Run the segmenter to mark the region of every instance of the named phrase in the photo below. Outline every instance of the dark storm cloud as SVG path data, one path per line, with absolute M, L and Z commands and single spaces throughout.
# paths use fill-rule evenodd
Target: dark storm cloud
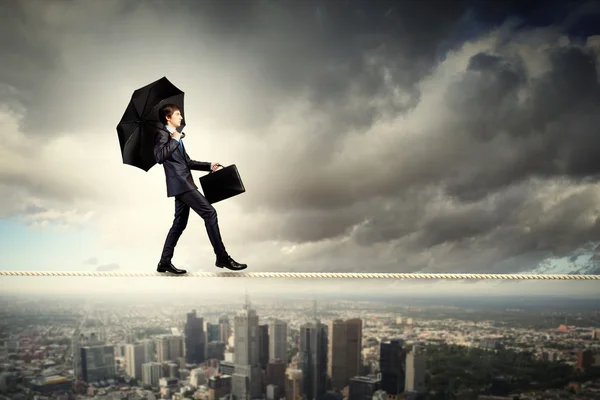
M 207 35 L 206 53 L 193 46 L 181 46 L 182 55 L 200 61 L 214 57 L 232 62 L 222 65 L 226 77 L 230 69 L 242 85 L 231 90 L 248 103 L 223 119 L 222 125 L 268 141 L 282 135 L 276 119 L 290 115 L 296 102 L 307 102 L 303 114 L 296 116 L 289 148 L 268 154 L 275 168 L 257 174 L 248 193 L 239 202 L 249 209 L 261 208 L 280 218 L 275 225 L 257 234 L 266 239 L 314 242 L 353 234 L 354 243 L 364 250 L 382 244 L 391 246 L 397 262 L 383 261 L 388 269 L 411 271 L 419 270 L 516 272 L 532 267 L 550 252 L 560 255 L 600 237 L 597 189 L 591 186 L 573 192 L 572 185 L 595 179 L 600 171 L 600 143 L 596 134 L 600 121 L 599 55 L 574 44 L 559 46 L 554 43 L 561 32 L 551 29 L 535 32 L 504 30 L 496 48 L 474 55 L 445 92 L 439 110 L 433 108 L 407 129 L 400 119 L 381 142 L 357 140 L 356 149 L 343 147 L 355 135 L 365 135 L 402 116 L 409 119 L 422 102 L 421 84 L 444 59 L 447 49 L 458 49 L 468 4 L 461 1 L 304 1 L 109 2 L 101 15 L 83 20 L 81 14 L 90 14 L 91 2 L 39 2 L 40 10 L 25 2 L 15 3 L 13 13 L 1 12 L 0 32 L 15 38 L 4 50 L 0 103 L 22 102 L 26 109 L 25 132 L 56 133 L 74 121 L 56 117 L 88 95 L 60 98 L 60 94 L 73 89 L 68 69 L 60 57 L 68 35 L 96 31 L 99 43 L 114 25 L 128 34 L 119 39 L 132 58 L 145 56 L 150 42 L 161 37 L 164 44 L 192 43 L 193 35 Z M 528 61 L 513 51 L 516 41 L 548 47 L 546 70 L 537 76 L 528 69 Z M 156 28 L 157 21 L 175 15 L 187 37 L 178 37 L 166 27 Z M 495 21 L 518 2 L 495 3 L 484 20 Z M 145 19 L 153 21 L 134 35 L 126 30 L 132 20 L 142 27 Z M 332 265 L 323 253 L 319 261 L 325 269 Z M 93 64 L 106 55 L 79 65 L 93 70 Z M 471 36 L 481 36 L 489 27 L 484 24 Z M 71 10 L 66 18 L 51 22 L 62 11 Z M 339 268 L 360 270 L 363 266 L 340 264 Z
M 254 1 L 122 2 L 106 1 L 101 13 L 92 4 L 81 1 L 52 1 L 41 2 L 13 2 L 2 14 L 0 33 L 11 39 L 4 48 L 2 83 L 17 89 L 17 93 L 0 99 L 7 102 L 20 102 L 27 110 L 27 117 L 23 122 L 23 129 L 28 133 L 42 129 L 49 135 L 67 127 L 67 122 L 56 117 L 65 109 L 53 106 L 61 96 L 84 97 L 85 93 L 72 93 L 79 85 L 83 92 L 89 89 L 89 82 L 76 82 L 61 56 L 68 44 L 77 45 L 76 41 L 64 41 L 71 35 L 94 32 L 109 39 L 110 29 L 122 30 L 122 44 L 131 43 L 130 52 L 134 56 L 140 44 L 150 44 L 152 39 L 159 36 L 156 25 L 163 15 L 172 14 L 177 20 L 176 25 L 186 27 L 189 38 L 170 37 L 168 28 L 162 35 L 164 44 L 182 42 L 197 36 L 213 35 L 219 48 L 242 49 L 252 56 L 244 68 L 244 73 L 254 92 L 254 105 L 251 111 L 236 118 L 240 126 L 259 133 L 270 123 L 282 99 L 308 92 L 315 109 L 329 113 L 335 121 L 324 134 L 324 138 L 335 142 L 335 137 L 350 127 L 366 128 L 376 119 L 379 111 L 372 107 L 353 107 L 345 103 L 352 96 L 372 97 L 387 92 L 387 85 L 380 70 L 368 66 L 363 57 L 371 52 L 377 57 L 384 60 L 392 79 L 411 95 L 403 104 L 387 103 L 391 112 L 402 112 L 415 105 L 419 94 L 415 86 L 437 61 L 439 42 L 452 32 L 465 7 L 462 1 L 409 2 L 381 1 L 317 1 L 287 2 Z M 126 31 L 132 20 L 142 25 L 146 15 L 149 25 L 134 32 Z M 81 67 L 94 69 L 93 63 L 85 66 L 82 59 Z M 182 48 L 182 52 L 194 52 L 194 48 Z M 142 29 L 147 29 L 153 35 L 146 35 Z M 201 60 L 202 54 L 190 54 Z
M 463 201 L 475 201 L 493 192 L 532 177 L 552 178 L 567 177 L 577 180 L 596 178 L 600 170 L 600 142 L 596 138 L 597 126 L 600 126 L 600 88 L 596 71 L 598 67 L 598 57 L 586 50 L 573 47 L 560 50 L 551 50 L 549 71 L 539 77 L 526 76 L 521 58 L 514 54 L 498 55 L 478 54 L 473 57 L 462 77 L 446 92 L 446 105 L 455 114 L 441 132 L 424 132 L 417 138 L 397 145 L 414 150 L 410 154 L 374 163 L 368 175 L 340 175 L 338 171 L 319 170 L 319 174 L 300 176 L 292 190 L 281 192 L 271 200 L 293 206 L 299 202 L 308 207 L 329 205 L 335 207 L 351 204 L 368 193 L 372 196 L 397 195 L 407 188 L 435 183 L 446 187 L 447 193 Z M 304 156 L 310 166 L 311 155 L 316 151 L 317 142 L 314 147 L 306 148 Z M 527 99 L 521 100 L 517 97 L 525 92 Z M 388 154 L 379 154 L 381 160 Z M 395 149 L 389 149 L 390 156 Z
M 43 21 L 34 17 L 24 9 L 22 2 L 1 2 L 0 7 L 0 35 L 4 38 L 2 46 L 3 59 L 0 71 L 0 81 L 3 85 L 2 90 L 2 100 L 22 103 L 28 109 L 33 109 L 40 104 L 38 96 L 43 94 L 46 84 L 51 76 L 60 66 L 59 55 L 52 43 L 48 41 L 44 34 Z M 9 92 L 9 88 L 19 90 Z
M 354 203 L 355 218 L 332 218 L 320 220 L 297 218 L 296 223 L 288 225 L 284 237 L 299 242 L 323 239 L 323 232 L 331 232 L 331 238 L 348 231 L 357 223 L 367 220 L 355 235 L 356 242 L 365 247 L 375 244 L 402 240 L 398 251 L 420 251 L 441 246 L 450 246 L 454 254 L 448 253 L 435 269 L 439 271 L 491 271 L 504 273 L 530 270 L 550 254 L 562 256 L 600 237 L 600 198 L 596 187 L 592 186 L 564 195 L 581 175 L 568 176 L 568 168 L 559 169 L 560 165 L 568 165 L 568 160 L 534 159 L 530 148 L 510 135 L 505 135 L 504 148 L 495 153 L 494 146 L 477 147 L 485 138 L 472 139 L 473 149 L 469 157 L 456 158 L 451 142 L 443 143 L 429 150 L 428 159 L 443 161 L 448 168 L 441 168 L 432 176 L 430 163 L 405 164 L 402 168 L 373 168 L 373 177 L 357 184 L 353 177 L 311 175 L 317 190 L 311 191 L 308 179 L 288 200 L 295 208 L 324 209 L 336 215 Z M 542 139 L 543 148 L 556 147 L 554 153 L 560 153 L 558 149 L 594 148 L 595 117 L 584 114 L 567 116 L 579 130 L 578 136 L 561 135 L 559 144 Z M 435 182 L 455 200 L 447 207 L 436 207 L 438 191 L 427 187 Z M 424 268 L 421 260 L 406 260 L 394 269 L 412 271 Z M 379 192 L 366 189 L 373 186 L 373 179 L 387 181 Z M 476 254 L 483 249 L 495 249 L 493 254 L 479 259 Z M 407 182 L 406 188 L 395 192 L 391 189 L 399 182 Z M 479 133 L 465 128 L 465 133 L 474 137 Z M 587 147 L 572 140 L 583 140 L 592 144 Z M 410 171 L 411 181 L 403 176 L 403 171 Z M 366 206 L 365 198 L 373 198 Z M 552 184 L 560 185 L 551 191 Z M 454 171 L 470 172 L 462 175 Z M 511 154 L 504 160 L 502 154 Z M 304 241 L 297 232 L 303 232 Z M 544 180 L 552 177 L 556 182 Z M 559 120 L 562 115 L 552 115 Z M 427 179 L 414 180 L 420 176 Z
M 0 102 L 10 106 L 13 111 L 20 111 L 24 108 L 27 116 L 21 123 L 21 130 L 28 134 L 36 133 L 38 139 L 49 139 L 61 130 L 69 127 L 68 119 L 63 118 L 66 112 L 73 113 L 79 102 L 73 101 L 65 108 L 59 107 L 70 102 L 65 91 L 79 85 L 69 79 L 67 66 L 62 58 L 64 47 L 63 38 L 78 34 L 77 29 L 97 29 L 107 22 L 103 14 L 93 11 L 95 6 L 88 2 L 73 0 L 42 0 L 20 0 L 0 3 L 0 34 L 4 39 L 2 46 L 2 67 L 0 71 Z M 126 10 L 125 2 L 103 1 L 109 17 L 119 15 L 121 11 Z
M 600 143 L 597 139 L 597 127 L 600 123 L 600 85 L 597 74 L 598 56 L 590 51 L 573 46 L 569 48 L 550 50 L 550 70 L 540 77 L 528 77 L 522 68 L 522 61 L 516 56 L 501 57 L 479 54 L 472 58 L 468 69 L 461 80 L 448 91 L 448 103 L 460 118 L 454 126 L 449 126 L 450 137 L 465 132 L 475 142 L 488 142 L 495 138 L 505 137 L 505 145 L 510 147 L 510 160 L 505 159 L 487 163 L 482 159 L 495 160 L 495 154 L 473 155 L 467 162 L 472 162 L 473 172 L 448 182 L 448 192 L 464 200 L 475 199 L 495 190 L 531 177 L 569 177 L 576 180 L 595 178 L 600 174 Z M 524 102 L 519 101 L 518 94 L 526 90 L 530 95 Z M 498 148 L 498 153 L 505 151 Z
M 236 36 L 242 28 L 233 28 L 234 41 L 241 42 L 255 57 L 249 77 L 260 85 L 267 84 L 266 96 L 256 99 L 264 110 L 273 110 L 280 101 L 296 93 L 303 96 L 307 93 L 312 109 L 328 115 L 328 123 L 320 128 L 318 154 L 328 154 L 342 135 L 352 129 L 364 130 L 371 126 L 382 111 L 398 113 L 407 111 L 418 102 L 419 94 L 416 86 L 422 77 L 427 75 L 437 61 L 439 42 L 451 32 L 465 8 L 463 2 L 449 2 L 443 1 L 426 4 L 422 2 L 365 1 L 307 1 L 303 2 L 283 2 L 279 4 L 264 2 L 251 2 L 249 14 L 243 16 L 240 25 L 248 30 L 247 36 Z M 407 93 L 407 100 L 396 104 L 388 94 L 390 90 L 389 80 L 402 87 Z M 358 107 L 350 102 L 355 97 L 367 99 L 378 97 L 388 98 L 385 106 L 364 104 Z M 272 114 L 265 111 L 262 120 L 256 121 L 259 129 L 269 122 Z M 214 24 L 231 20 L 227 8 Z M 370 65 L 366 57 L 373 57 L 378 60 L 375 66 Z M 389 82 L 384 78 L 383 65 L 387 68 Z M 253 25 L 248 16 L 257 16 Z M 432 14 L 432 7 L 438 11 Z
M 561 195 L 561 187 L 542 196 L 546 182 L 526 182 L 475 203 L 459 203 L 457 207 L 437 207 L 434 201 L 421 203 L 416 202 L 409 205 L 399 203 L 392 209 L 385 212 L 381 210 L 373 211 L 369 223 L 359 229 L 355 239 L 361 245 L 367 247 L 377 243 L 388 242 L 404 238 L 406 240 L 398 248 L 405 252 L 418 252 L 430 249 L 441 258 L 434 269 L 440 272 L 449 270 L 442 267 L 446 262 L 452 271 L 471 271 L 507 273 L 529 270 L 551 254 L 558 257 L 564 256 L 581 247 L 597 241 L 600 236 L 600 214 L 597 207 L 600 197 L 596 189 L 592 187 L 571 194 L 561 199 L 552 207 L 548 207 L 548 200 Z M 405 270 L 422 269 L 423 263 L 405 263 Z M 491 251 L 491 255 L 480 258 L 478 253 Z

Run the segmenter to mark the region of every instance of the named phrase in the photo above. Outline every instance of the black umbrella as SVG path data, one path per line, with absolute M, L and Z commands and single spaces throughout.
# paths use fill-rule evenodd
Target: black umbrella
M 134 91 L 130 101 L 117 128 L 123 163 L 137 167 L 147 171 L 156 164 L 153 151 L 154 143 L 154 133 L 157 127 L 163 126 L 158 117 L 158 111 L 162 105 L 169 103 L 176 104 L 180 109 L 182 115 L 184 115 L 184 93 L 170 82 L 168 78 L 164 77 L 160 79 Z M 185 125 L 185 117 L 177 130 L 181 132 Z

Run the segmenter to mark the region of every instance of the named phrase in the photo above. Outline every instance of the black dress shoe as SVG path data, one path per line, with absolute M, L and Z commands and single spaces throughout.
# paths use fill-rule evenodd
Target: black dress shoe
M 157 267 L 157 271 L 162 273 L 167 272 L 169 272 L 175 274 L 184 274 L 188 271 L 182 269 L 178 269 L 170 262 L 166 262 L 160 261 Z
M 226 258 L 228 259 L 222 260 L 217 259 L 215 265 L 220 268 L 226 268 L 232 270 L 238 271 L 247 268 L 247 264 L 242 264 L 237 262 L 230 257 Z

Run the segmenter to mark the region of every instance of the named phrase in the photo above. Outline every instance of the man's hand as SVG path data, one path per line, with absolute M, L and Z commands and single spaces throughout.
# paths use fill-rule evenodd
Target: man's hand
M 180 132 L 176 131 L 175 131 L 171 133 L 170 136 L 175 139 L 179 140 L 181 137 L 182 136 Z
M 217 162 L 215 162 L 212 169 L 212 172 L 216 171 L 219 168 L 217 167 L 223 166 Z

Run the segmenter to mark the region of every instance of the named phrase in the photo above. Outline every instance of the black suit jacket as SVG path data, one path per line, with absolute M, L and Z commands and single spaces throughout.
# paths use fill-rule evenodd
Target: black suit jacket
M 194 189 L 198 189 L 193 180 L 191 170 L 207 171 L 211 171 L 211 163 L 191 160 L 187 153 L 181 151 L 180 144 L 176 139 L 172 138 L 166 128 L 157 128 L 154 139 L 154 154 L 156 162 L 163 165 L 165 171 L 167 190 L 167 196 L 172 197 Z

